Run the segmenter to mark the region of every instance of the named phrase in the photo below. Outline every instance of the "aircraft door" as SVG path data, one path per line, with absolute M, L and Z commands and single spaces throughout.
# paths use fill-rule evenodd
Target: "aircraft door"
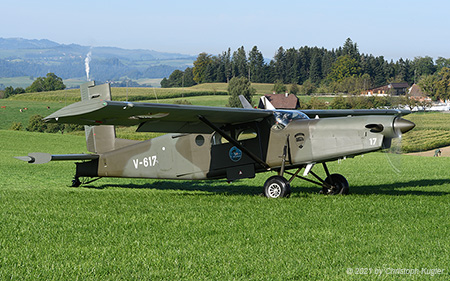
M 211 144 L 211 148 L 210 177 L 223 177 L 225 174 L 229 180 L 232 180 L 240 178 L 250 178 L 255 176 L 255 161 L 247 155 L 238 147 L 229 142 L 217 132 L 212 135 Z M 224 132 L 239 142 L 244 147 L 261 159 L 264 159 L 262 150 L 260 133 L 257 124 L 252 124 L 236 127 L 232 127 L 227 130 L 224 130 Z

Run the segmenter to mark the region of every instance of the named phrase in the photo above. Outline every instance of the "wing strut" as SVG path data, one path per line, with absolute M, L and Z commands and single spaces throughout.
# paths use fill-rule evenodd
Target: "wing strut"
M 256 162 L 268 170 L 270 170 L 271 169 L 269 165 L 242 145 L 237 141 L 228 135 L 222 130 L 216 126 L 203 116 L 198 114 L 198 118 L 204 123 L 216 132 L 220 134 L 220 135 L 231 143 L 238 148 Z

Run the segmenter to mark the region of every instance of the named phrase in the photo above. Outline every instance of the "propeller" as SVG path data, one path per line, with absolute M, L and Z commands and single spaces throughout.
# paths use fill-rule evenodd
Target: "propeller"
M 415 127 L 414 123 L 408 120 L 398 117 L 396 117 L 393 122 L 393 126 L 392 127 L 393 131 L 393 135 L 389 136 L 386 136 L 384 141 L 383 146 L 387 160 L 390 165 L 395 173 L 401 174 L 401 166 L 402 152 L 403 154 L 402 147 L 402 135 Z

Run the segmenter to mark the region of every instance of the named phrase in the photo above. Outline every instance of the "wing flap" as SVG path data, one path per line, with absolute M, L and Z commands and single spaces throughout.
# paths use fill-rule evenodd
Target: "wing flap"
M 310 118 L 314 118 L 315 116 L 319 116 L 320 118 L 337 117 L 349 116 L 372 115 L 398 115 L 403 116 L 411 113 L 411 111 L 402 109 L 346 109 L 326 110 L 313 109 L 309 110 L 300 110 L 304 113 Z

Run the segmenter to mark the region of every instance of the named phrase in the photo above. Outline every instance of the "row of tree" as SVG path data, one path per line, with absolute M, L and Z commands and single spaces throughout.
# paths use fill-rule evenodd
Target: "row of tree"
M 47 91 L 64 90 L 66 87 L 61 78 L 57 76 L 53 73 L 49 73 L 44 77 L 37 77 L 34 81 L 30 86 L 25 89 L 21 87 L 14 88 L 11 86 L 5 88 L 3 95 L 4 99 L 9 97 L 17 94 L 28 93 L 40 92 Z
M 432 100 L 450 100 L 450 67 L 444 67 L 433 74 L 427 75 L 421 78 L 418 84 L 421 88 L 423 92 L 430 96 Z
M 416 101 L 405 96 L 372 96 L 368 97 L 359 95 L 357 96 L 353 95 L 349 95 L 346 97 L 339 95 L 330 102 L 329 103 L 316 97 L 312 97 L 308 102 L 300 101 L 300 109 L 361 109 L 384 108 L 392 107 L 396 108 L 400 106 L 408 106 L 412 108 L 415 106 L 427 106 L 427 104 Z M 228 88 L 229 100 L 227 106 L 232 107 L 243 107 L 239 99 L 239 95 L 243 95 L 249 102 L 253 102 L 253 96 L 256 91 L 251 85 L 248 79 L 244 77 L 233 77 L 228 84 Z M 283 92 L 287 90 L 285 84 L 274 83 L 274 92 L 283 87 Z M 291 91 L 296 90 L 291 88 Z
M 316 47 L 306 47 L 285 49 L 281 46 L 270 62 L 266 62 L 261 52 L 255 46 L 247 53 L 242 46 L 232 53 L 230 49 L 216 56 L 205 53 L 199 54 L 192 68 L 188 68 L 184 71 L 176 70 L 169 77 L 161 82 L 161 87 L 186 87 L 201 83 L 228 82 L 233 77 L 246 77 L 251 83 L 273 83 L 277 81 L 287 84 L 293 84 L 306 85 L 314 91 L 319 92 L 332 92 L 355 93 L 375 87 L 385 85 L 391 82 L 406 82 L 411 84 L 428 75 L 433 75 L 445 67 L 450 67 L 450 59 L 439 58 L 435 61 L 430 57 L 417 57 L 413 60 L 403 59 L 388 62 L 383 56 L 376 57 L 372 55 L 360 53 L 357 45 L 349 37 L 341 48 L 329 50 Z

